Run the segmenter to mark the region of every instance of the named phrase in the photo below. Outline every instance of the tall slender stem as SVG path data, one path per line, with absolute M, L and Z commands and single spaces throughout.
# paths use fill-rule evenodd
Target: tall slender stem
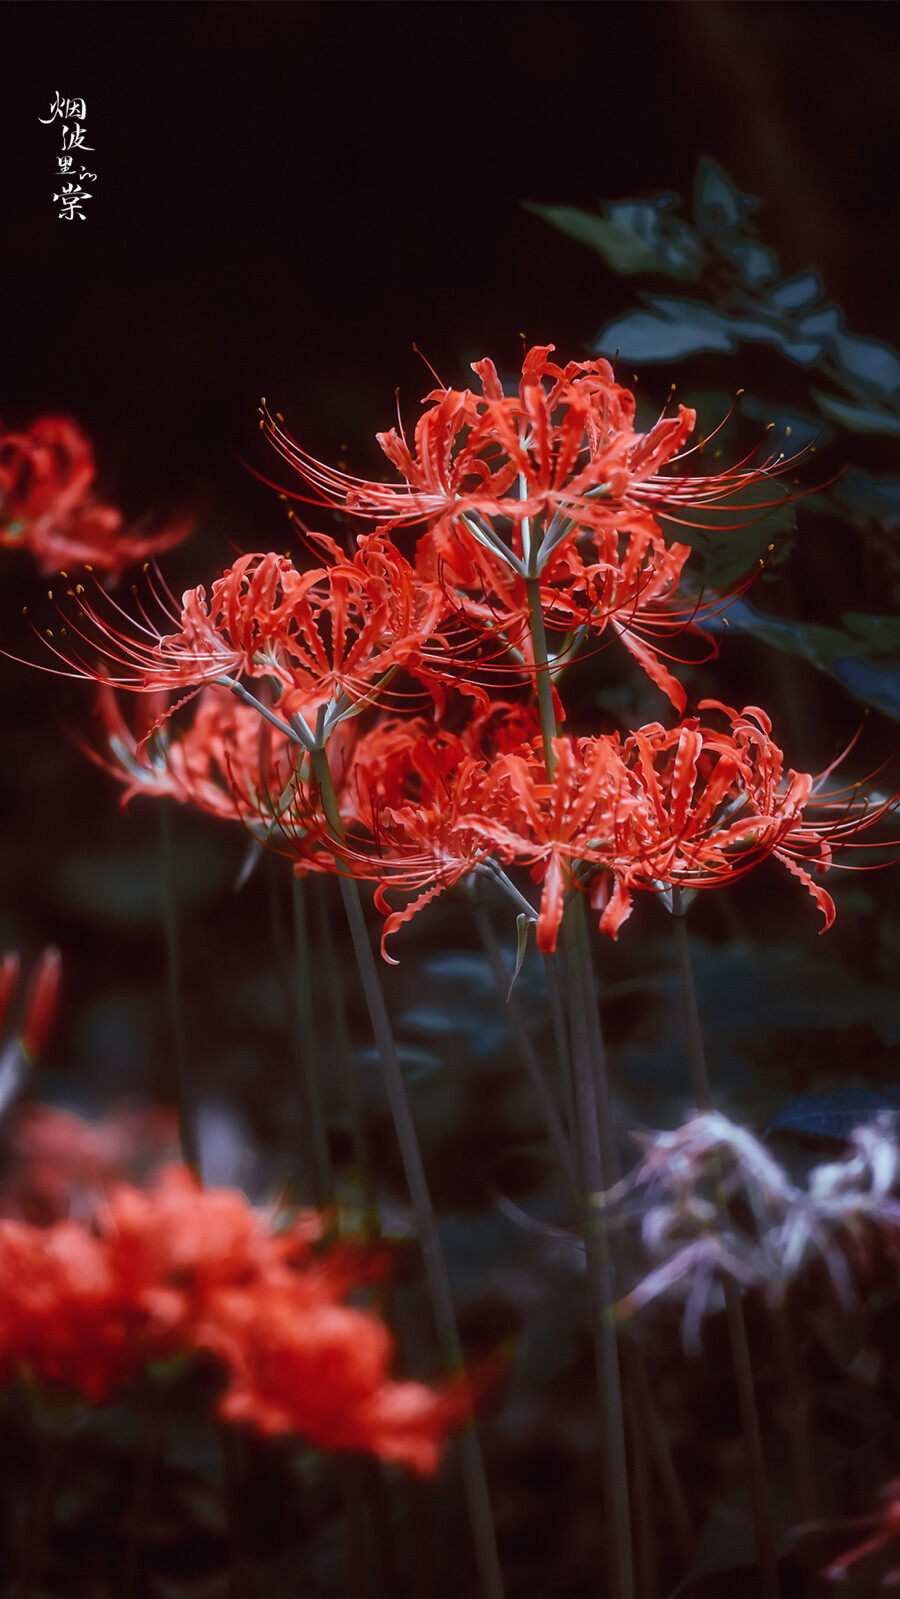
M 552 779 L 556 764 L 552 743 L 557 731 L 547 644 L 540 590 L 540 580 L 536 577 L 529 577 L 525 584 L 529 608 L 529 621 L 535 665 L 536 688 L 541 724 L 545 761 L 548 779 Z
M 176 905 L 171 820 L 168 800 L 163 800 L 159 807 L 160 821 L 160 870 L 169 1006 L 175 1068 L 177 1113 L 180 1145 L 183 1161 L 198 1177 L 202 1176 L 196 1126 L 196 1105 L 188 1060 L 181 979 L 180 940 Z
M 593 1327 L 603 1441 L 602 1456 L 606 1520 L 614 1599 L 631 1599 L 634 1588 L 625 1427 L 616 1329 L 614 1320 L 615 1282 L 607 1225 L 600 1199 L 606 1187 L 599 1133 L 586 987 L 583 976 L 585 960 L 589 958 L 581 919 L 568 913 L 564 918 L 573 1052 L 573 1073 L 578 1126 L 581 1172 L 585 1191 L 583 1197 L 583 1227 Z
M 508 1023 L 519 1053 L 541 1106 L 548 1134 L 570 1192 L 574 1196 L 577 1186 L 572 1152 L 541 1065 L 531 1041 L 514 994 L 508 994 L 510 978 L 490 916 L 484 904 L 473 903 L 473 916 L 490 967 L 500 995 L 505 1004 Z
M 297 1024 L 311 1118 L 311 1127 L 317 1185 L 322 1192 L 322 1203 L 333 1199 L 334 1190 L 320 1075 L 320 1062 L 314 1018 L 315 1013 L 307 918 L 306 884 L 295 872 L 292 876 L 292 902 L 294 929 L 294 957 Z
M 341 1086 L 349 1124 L 354 1162 L 365 1193 L 367 1207 L 371 1202 L 370 1156 L 359 1072 L 351 1048 L 347 1029 L 345 988 L 335 953 L 328 894 L 331 878 L 318 874 L 315 883 L 318 902 L 317 935 L 321 943 L 323 965 L 331 1010 L 331 1048 Z
M 559 1071 L 561 1075 L 570 1143 L 577 1170 L 578 1160 L 577 1137 L 577 1118 L 573 1087 L 571 1059 L 566 1023 L 566 1011 L 563 988 L 557 956 L 554 952 L 543 957 Z
M 672 913 L 679 977 L 688 1050 L 697 1109 L 702 1112 L 713 1110 L 713 1104 L 693 975 L 686 921 L 686 907 L 681 888 L 672 888 Z
M 314 1063 L 301 1022 L 302 999 L 296 976 L 294 959 L 284 930 L 280 888 L 281 881 L 280 862 L 271 856 L 265 863 L 270 924 L 287 1025 L 301 1121 L 299 1143 L 304 1169 L 304 1193 L 318 1206 L 325 1206 L 333 1200 L 334 1190 L 319 1086 Z
M 462 1355 L 451 1288 L 414 1123 L 379 979 L 356 879 L 338 871 L 338 881 L 394 1123 L 416 1223 L 434 1316 L 446 1363 L 450 1372 L 462 1371 Z M 499 1599 L 504 1590 L 482 1455 L 473 1425 L 460 1435 L 461 1466 L 484 1599 Z M 324 812 L 334 836 L 341 839 L 344 832 L 325 750 L 318 746 L 310 753 Z
M 722 1280 L 733 1365 L 746 1455 L 750 1499 L 761 1584 L 761 1599 L 778 1599 L 780 1590 L 772 1519 L 767 1490 L 767 1477 L 749 1344 L 740 1289 L 734 1278 L 724 1274 Z M 675 933 L 689 1056 L 697 1106 L 703 1112 L 713 1108 L 691 962 L 684 903 L 679 888 L 672 895 Z
M 579 898 L 568 907 L 563 919 L 572 1043 L 572 1064 L 578 1156 L 583 1193 L 583 1226 L 600 1407 L 606 1531 L 614 1599 L 633 1599 L 634 1584 L 625 1423 L 614 1312 L 615 1282 L 607 1226 L 600 1199 L 606 1187 L 598 1119 L 595 1067 L 601 1072 L 604 1098 L 607 1094 L 603 1055 L 597 1056 L 598 1029 L 594 1030 L 590 1016 L 592 985 L 588 973 L 590 954 L 583 904 Z M 530 574 L 526 582 L 538 704 L 547 777 L 551 782 L 557 765 L 553 744 L 557 728 L 539 578 Z M 531 549 L 535 558 L 540 545 L 535 534 Z

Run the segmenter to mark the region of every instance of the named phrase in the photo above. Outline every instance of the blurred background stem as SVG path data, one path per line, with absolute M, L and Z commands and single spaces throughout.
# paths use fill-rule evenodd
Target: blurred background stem
M 171 810 L 169 802 L 164 799 L 159 804 L 159 845 L 161 889 L 169 1007 L 175 1070 L 177 1115 L 181 1153 L 185 1164 L 202 1180 L 196 1117 L 197 1103 L 188 1058 L 181 974 L 181 955 L 177 905 Z
M 745 1451 L 749 1491 L 761 1585 L 761 1599 L 778 1599 L 780 1588 L 765 1463 L 750 1351 L 740 1287 L 733 1277 L 723 1274 L 722 1282 Z M 688 1049 L 695 1097 L 699 1111 L 704 1114 L 713 1108 L 692 968 L 686 922 L 686 906 L 683 891 L 675 886 L 672 891 L 672 912 Z
M 448 1372 L 462 1374 L 463 1362 L 450 1281 L 440 1240 L 419 1144 L 356 881 L 338 869 L 338 879 L 361 982 L 373 1030 L 410 1195 L 437 1330 Z M 483 1599 L 499 1599 L 504 1591 L 483 1458 L 473 1423 L 460 1436 L 459 1444 L 464 1482 Z M 325 749 L 313 748 L 311 758 L 327 822 L 337 840 L 343 837 L 343 826 Z

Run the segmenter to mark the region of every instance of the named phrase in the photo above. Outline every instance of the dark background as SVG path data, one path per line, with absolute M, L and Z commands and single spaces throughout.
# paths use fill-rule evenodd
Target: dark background
M 374 434 L 394 421 L 395 388 L 408 421 L 433 383 L 413 343 L 451 386 L 485 353 L 514 372 L 524 338 L 580 360 L 603 322 L 635 305 L 635 284 L 522 208 L 522 200 L 580 205 L 665 190 L 689 196 L 698 159 L 707 154 L 761 203 L 760 230 L 788 277 L 813 265 L 853 331 L 900 344 L 900 135 L 896 7 L 878 4 L 476 4 L 6 4 L 0 8 L 3 102 L 0 418 L 16 429 L 52 412 L 72 415 L 95 443 L 99 494 L 134 518 L 196 512 L 196 536 L 163 562 L 175 592 L 211 578 L 235 550 L 269 549 L 287 538 L 281 506 L 243 463 L 288 484 L 288 470 L 259 439 L 256 408 L 263 393 L 312 453 L 370 475 L 381 470 Z M 526 1356 L 498 1404 L 488 1447 L 513 1595 L 593 1592 L 597 1451 L 583 1424 L 591 1365 L 579 1279 L 560 1268 L 552 1243 L 507 1222 L 486 1196 L 485 1172 L 533 1213 L 558 1222 L 562 1197 L 547 1185 L 540 1126 L 464 915 L 447 896 L 421 915 L 386 979 L 451 1261 L 468 1349 L 520 1337 Z M 172 1096 L 156 807 L 140 799 L 123 819 L 116 786 L 70 740 L 92 738 L 91 688 L 2 663 L 0 949 L 19 948 L 27 967 L 48 941 L 63 947 L 64 1005 L 55 1038 L 34 1084 L 38 1096 L 101 1108 L 127 1096 Z M 728 894 L 702 896 L 696 907 L 698 981 L 718 1102 L 760 1131 L 793 1093 L 860 1082 L 878 1088 L 900 1080 L 895 995 L 900 922 L 872 911 L 897 897 L 888 873 L 845 882 L 837 925 L 826 940 L 804 889 L 771 862 Z M 179 809 L 172 817 L 188 1045 L 198 1095 L 240 1111 L 239 1133 L 275 1155 L 262 1178 L 279 1178 L 298 1124 L 263 871 L 234 893 L 246 843 L 241 831 Z M 623 1127 L 677 1121 L 689 1099 L 668 925 L 648 894 L 617 946 L 604 949 L 604 1013 Z M 723 697 L 784 710 L 798 766 L 823 767 L 859 726 L 860 706 L 827 679 L 744 638 L 723 649 Z M 736 1424 L 727 1370 L 716 1386 L 706 1365 L 679 1366 L 674 1321 L 660 1361 L 677 1369 L 678 1459 L 699 1527 L 723 1474 Z M 790 603 L 807 620 L 834 621 L 845 607 L 885 612 L 861 561 L 844 570 L 838 524 L 800 540 Z M 55 92 L 87 100 L 88 170 L 98 173 L 84 221 L 60 221 L 54 201 L 60 122 L 44 126 Z M 0 551 L 0 643 L 14 654 L 39 655 L 20 610 L 41 606 L 45 587 L 26 555 Z M 379 1185 L 406 1202 L 361 1004 L 348 1000 L 348 1023 L 368 1098 Z M 897 1464 L 895 1443 L 860 1472 L 853 1387 L 830 1511 L 863 1514 Z M 522 1004 L 550 1048 L 538 972 L 526 967 Z M 703 368 L 707 387 L 732 391 L 746 379 L 737 356 Z M 896 748 L 896 725 L 885 722 L 866 744 L 863 771 Z M 664 401 L 672 374 L 657 366 L 642 374 L 640 392 Z M 868 469 L 895 472 L 893 442 L 879 439 Z M 295 1513 L 260 1545 L 294 1548 Z M 333 1113 L 333 1155 L 347 1162 L 346 1130 Z M 287 929 L 287 881 L 272 896 Z M 306 1529 L 338 1525 L 311 1506 Z M 465 1591 L 448 1556 L 446 1593 Z M 106 1505 L 87 1526 L 117 1524 Z
M 263 536 L 270 507 L 235 464 L 254 450 L 255 405 L 264 392 L 316 452 L 331 455 L 346 441 L 362 461 L 373 430 L 390 423 L 395 385 L 409 414 L 432 381 L 411 349 L 415 340 L 447 383 L 463 382 L 468 362 L 486 353 L 515 365 L 521 335 L 575 358 L 606 317 L 633 302 L 633 289 L 607 272 L 597 258 L 520 209 L 521 199 L 584 205 L 654 189 L 689 193 L 698 155 L 713 155 L 740 186 L 764 200 L 763 229 L 788 274 L 814 264 L 855 332 L 900 339 L 896 278 L 900 136 L 895 109 L 898 62 L 893 6 L 860 4 L 8 4 L 4 6 L 3 351 L 0 412 L 9 425 L 53 408 L 72 412 L 94 438 L 108 488 L 140 513 L 203 492 L 218 516 L 239 506 L 250 538 Z M 61 222 L 52 201 L 60 124 L 40 125 L 55 90 L 85 97 L 95 183 L 85 222 Z
M 209 579 L 234 550 L 267 549 L 286 537 L 281 506 L 244 463 L 289 485 L 289 470 L 259 438 L 256 407 L 262 393 L 313 453 L 379 473 L 375 432 L 393 421 L 396 388 L 408 421 L 434 381 L 412 346 L 418 345 L 447 384 L 464 383 L 469 362 L 487 353 L 513 372 L 522 342 L 555 342 L 563 359 L 583 357 L 600 324 L 635 304 L 636 286 L 522 207 L 522 200 L 579 205 L 666 189 L 689 197 L 698 157 L 713 156 L 742 189 L 761 197 L 760 233 L 779 252 L 785 277 L 814 265 L 852 330 L 900 343 L 897 293 L 900 150 L 894 8 L 867 4 L 215 4 L 5 5 L 0 13 L 6 64 L 1 418 L 15 428 L 53 411 L 72 415 L 95 442 L 99 493 L 134 518 L 196 513 L 196 535 L 164 563 L 174 591 Z M 170 1083 L 158 999 L 163 960 L 154 906 L 156 808 L 139 800 L 123 822 L 116 788 L 71 745 L 70 731 L 92 738 L 90 688 L 9 664 L 3 669 L 7 826 L 0 905 L 4 943 L 31 957 L 48 940 L 63 945 L 67 991 L 58 1058 L 105 1094 Z M 179 881 L 192 921 L 183 955 L 202 1020 L 194 1024 L 195 1047 L 226 1083 L 217 1053 L 236 1028 L 214 995 L 260 957 L 257 905 L 230 893 L 245 843 L 211 824 L 180 810 Z M 794 764 L 819 770 L 858 727 L 859 707 L 807 668 L 734 638 L 711 691 L 772 705 L 786 695 Z M 883 612 L 885 593 L 866 594 L 864 567 L 842 571 L 839 523 L 806 536 L 786 603 L 809 620 L 834 621 L 846 605 Z M 86 99 L 87 169 L 98 173 L 83 221 L 63 222 L 53 201 L 61 123 L 42 124 L 55 93 Z M 43 604 L 43 585 L 27 556 L 6 552 L 0 602 L 7 648 L 34 658 L 36 642 L 21 622 L 21 604 Z M 819 959 L 818 918 L 800 888 L 780 889 L 779 929 Z M 766 937 L 773 866 L 726 898 Z M 700 373 L 713 388 L 747 382 L 739 357 L 710 358 Z M 861 954 L 849 915 L 827 944 L 832 961 Z M 641 393 L 664 400 L 671 373 L 659 366 L 641 373 Z M 695 919 L 716 938 L 737 931 L 704 903 Z M 866 747 L 871 766 L 895 746 L 892 726 Z M 230 1075 L 245 1080 L 252 1049 Z M 890 440 L 873 464 L 890 469 Z
M 263 393 L 313 453 L 377 474 L 381 460 L 373 434 L 393 421 L 396 389 L 408 421 L 434 381 L 413 348 L 418 345 L 447 384 L 464 383 L 469 362 L 487 353 L 512 372 L 527 342 L 555 342 L 563 359 L 582 357 L 601 324 L 635 304 L 636 286 L 522 207 L 522 200 L 578 205 L 663 190 L 689 196 L 698 157 L 708 154 L 761 203 L 760 228 L 788 276 L 813 265 L 853 331 L 900 343 L 897 279 L 900 159 L 894 7 L 862 4 L 6 4 L 0 13 L 5 64 L 1 418 L 15 428 L 53 411 L 72 415 L 95 442 L 99 493 L 134 518 L 196 512 L 196 535 L 164 563 L 174 591 L 211 578 L 235 550 L 267 549 L 286 537 L 281 506 L 244 463 L 287 483 L 290 473 L 259 438 L 256 407 Z M 91 689 L 10 664 L 3 669 L 7 826 L 0 911 L 4 942 L 29 958 L 48 940 L 62 944 L 68 978 L 59 1056 L 110 1092 L 167 1080 L 158 999 L 163 959 L 153 909 L 156 816 L 144 801 L 122 822 L 115 787 L 71 746 L 69 731 L 91 735 Z M 260 955 L 254 911 L 229 893 L 244 847 L 237 830 L 207 858 L 210 824 L 181 811 L 180 886 L 210 927 L 184 939 L 189 979 L 203 1018 L 194 1037 L 212 1072 L 235 1019 L 219 1015 L 214 991 Z M 810 670 L 737 638 L 723 654 L 722 693 L 736 702 L 789 700 L 793 764 L 819 770 L 858 727 L 860 707 Z M 805 538 L 786 603 L 809 620 L 833 622 L 847 606 L 883 612 L 886 594 L 866 592 L 865 567 L 842 570 L 839 523 Z M 56 93 L 85 97 L 92 193 L 84 221 L 63 222 L 53 201 L 61 123 L 42 124 Z M 43 604 L 43 584 L 26 556 L 7 553 L 0 602 L 9 650 L 34 656 L 20 606 Z M 819 958 L 818 918 L 799 887 L 780 889 L 778 929 Z M 766 936 L 773 866 L 727 897 Z M 738 357 L 710 358 L 702 372 L 712 388 L 748 382 Z M 827 943 L 830 959 L 864 958 L 849 915 Z M 664 400 L 671 373 L 658 366 L 641 374 L 641 393 Z M 871 767 L 896 745 L 891 725 L 866 746 Z M 720 912 L 703 904 L 695 920 L 721 938 Z M 121 984 L 138 1010 L 109 1019 Z M 890 469 L 893 450 L 881 440 L 875 469 Z M 92 994 L 101 1019 L 84 1018 Z

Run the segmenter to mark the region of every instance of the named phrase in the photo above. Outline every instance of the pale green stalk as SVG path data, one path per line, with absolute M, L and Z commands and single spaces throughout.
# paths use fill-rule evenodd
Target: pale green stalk
M 586 973 L 590 958 L 583 908 L 578 901 L 567 910 L 562 923 L 566 954 L 578 1160 L 584 1190 L 582 1206 L 586 1262 L 591 1305 L 600 1410 L 606 1527 L 614 1599 L 633 1599 L 634 1587 L 625 1426 L 614 1312 L 615 1286 L 607 1229 L 600 1199 L 606 1187 L 599 1133 L 591 1023 L 589 1018 L 590 982 Z M 553 743 L 557 733 L 549 659 L 537 568 L 539 537 L 530 529 L 529 574 L 526 584 L 538 703 L 547 776 L 552 780 L 556 765 Z
M 447 1367 L 451 1373 L 463 1371 L 462 1355 L 449 1277 L 440 1241 L 419 1144 L 377 970 L 356 879 L 339 870 L 338 879 L 360 977 L 373 1030 L 414 1213 L 434 1316 Z M 474 1426 L 469 1426 L 459 1439 L 463 1477 L 482 1589 L 485 1599 L 499 1599 L 504 1589 L 482 1455 Z M 343 838 L 343 827 L 326 752 L 318 745 L 310 753 L 326 819 L 335 838 Z
M 541 1064 L 534 1049 L 514 993 L 509 993 L 510 977 L 488 911 L 484 905 L 474 901 L 472 908 L 474 920 L 501 999 L 504 1004 L 510 1030 L 542 1110 L 548 1135 L 571 1195 L 576 1196 L 577 1182 L 571 1147 L 563 1127 Z
M 196 1104 L 188 1060 L 181 979 L 180 943 L 175 890 L 171 821 L 168 800 L 163 800 L 159 807 L 160 821 L 160 869 L 163 923 L 166 955 L 167 980 L 176 1082 L 176 1102 L 180 1146 L 183 1160 L 198 1178 L 202 1177 L 196 1129 Z
M 269 859 L 266 872 L 270 925 L 287 1022 L 291 1056 L 301 1116 L 300 1153 L 307 1171 L 311 1198 L 316 1205 L 322 1207 L 333 1201 L 334 1191 L 320 1087 L 308 1025 L 303 1025 L 303 973 L 298 974 L 285 935 L 279 901 L 281 876 L 277 869 L 280 863 Z

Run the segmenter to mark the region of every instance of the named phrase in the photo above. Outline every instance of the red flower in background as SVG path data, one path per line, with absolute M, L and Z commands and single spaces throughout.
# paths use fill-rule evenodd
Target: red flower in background
M 123 530 L 121 512 L 96 500 L 90 491 L 96 475 L 92 445 L 75 424 L 63 418 L 48 417 L 39 420 L 25 433 L 0 433 L 0 546 L 29 549 L 46 576 L 69 566 L 85 564 L 115 575 L 134 564 L 182 542 L 191 530 L 187 521 L 155 534 Z
M 389 1374 L 395 1348 L 388 1329 L 371 1311 L 345 1304 L 349 1292 L 385 1270 L 385 1255 L 324 1241 L 325 1218 L 308 1212 L 280 1231 L 235 1190 L 201 1190 L 185 1169 L 169 1167 L 150 1191 L 118 1184 L 96 1211 L 94 1231 L 76 1221 L 58 1221 L 46 1228 L 0 1219 L 0 1380 L 8 1384 L 18 1372 L 101 1403 L 148 1365 L 184 1352 L 206 1351 L 223 1366 L 228 1378 L 220 1413 L 267 1433 L 295 1431 L 322 1449 L 362 1450 L 426 1473 L 435 1470 L 446 1433 L 470 1418 L 471 1394 L 463 1377 L 438 1390 L 416 1382 L 395 1382 Z

